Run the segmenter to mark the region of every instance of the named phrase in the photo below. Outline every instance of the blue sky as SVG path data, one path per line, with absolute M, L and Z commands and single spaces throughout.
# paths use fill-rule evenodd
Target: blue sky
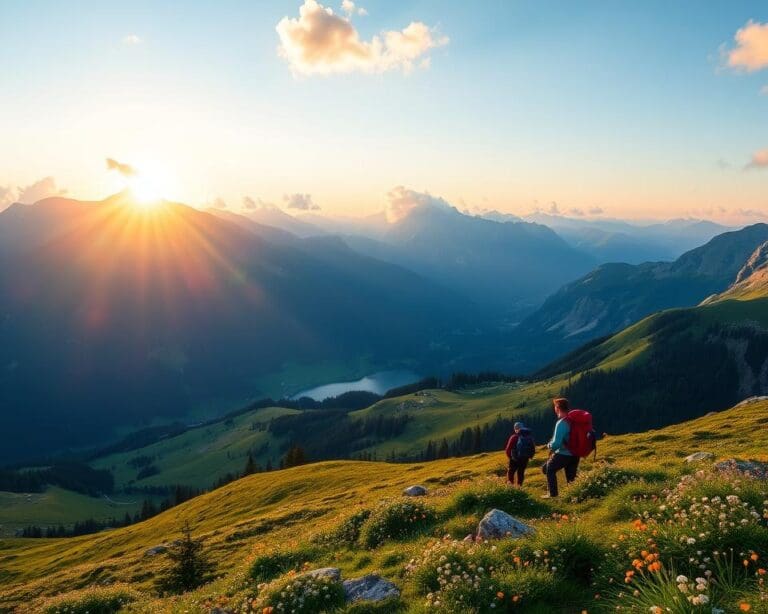
M 738 29 L 768 23 L 768 5 L 761 2 L 425 2 L 358 1 L 349 20 L 361 45 L 419 23 L 424 52 L 386 43 L 381 53 L 364 46 L 361 58 L 316 64 L 289 52 L 276 28 L 283 18 L 299 21 L 300 1 L 141 2 L 119 3 L 6 0 L 0 3 L 0 87 L 0 127 L 5 145 L 0 152 L 0 184 L 10 194 L 50 176 L 73 196 L 102 197 L 122 181 L 107 171 L 103 160 L 109 156 L 155 174 L 170 196 L 200 205 L 219 197 L 236 209 L 245 195 L 282 205 L 289 194 L 306 193 L 327 212 L 361 214 L 382 208 L 392 187 L 399 185 L 439 195 L 461 208 L 492 208 L 519 213 L 557 203 L 559 210 L 600 208 L 608 215 L 631 217 L 690 215 L 725 218 L 768 216 L 768 164 L 743 168 L 768 145 L 768 64 L 727 66 Z M 320 3 L 344 17 L 340 2 Z

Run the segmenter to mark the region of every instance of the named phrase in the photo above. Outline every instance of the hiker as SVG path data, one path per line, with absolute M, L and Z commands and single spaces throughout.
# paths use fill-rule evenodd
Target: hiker
M 572 417 L 569 402 L 566 398 L 555 398 L 553 402 L 554 411 L 558 418 L 552 439 L 548 444 L 550 456 L 547 462 L 543 465 L 542 469 L 546 476 L 549 492 L 542 498 L 554 498 L 558 496 L 557 472 L 563 469 L 568 484 L 576 478 L 580 457 L 588 455 L 592 450 L 596 450 L 591 415 L 583 410 L 574 410 Z
M 522 422 L 515 422 L 514 427 L 514 432 L 510 437 L 506 445 L 505 450 L 509 463 L 507 474 L 507 478 L 510 484 L 519 488 L 523 485 L 525 471 L 529 461 L 535 453 L 535 442 L 531 430 L 526 427 Z

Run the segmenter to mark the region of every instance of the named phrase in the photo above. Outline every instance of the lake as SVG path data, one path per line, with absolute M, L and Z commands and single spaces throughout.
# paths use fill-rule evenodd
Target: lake
M 319 401 L 351 391 L 366 391 L 381 395 L 393 388 L 416 382 L 421 378 L 418 374 L 407 370 L 380 371 L 355 381 L 330 383 L 303 391 L 293 396 L 293 400 L 303 397 L 309 397 L 315 400 Z

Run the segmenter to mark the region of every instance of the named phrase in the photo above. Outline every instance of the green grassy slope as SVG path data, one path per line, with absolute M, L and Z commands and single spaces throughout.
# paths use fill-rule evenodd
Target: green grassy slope
M 49 487 L 44 493 L 18 493 L 0 492 L 0 537 L 16 535 L 16 531 L 30 525 L 45 526 L 69 525 L 75 522 L 89 518 L 103 521 L 113 518 L 121 519 L 125 513 L 133 514 L 139 510 L 142 502 L 134 497 L 116 497 L 112 500 L 105 498 L 96 498 L 55 487 Z
M 193 428 L 184 433 L 136 450 L 114 454 L 97 459 L 92 466 L 111 470 L 115 476 L 116 487 L 184 484 L 201 488 L 209 488 L 216 479 L 228 473 L 242 473 L 249 451 L 254 452 L 256 461 L 265 464 L 269 457 L 280 457 L 276 449 L 281 442 L 275 441 L 265 429 L 270 420 L 278 416 L 297 413 L 297 410 L 273 407 L 251 411 L 235 417 L 205 426 Z M 130 461 L 139 456 L 147 456 L 158 469 L 158 474 L 137 480 L 138 469 L 130 465 Z
M 5 539 L 0 544 L 0 609 L 19 605 L 21 611 L 35 611 L 38 597 L 102 582 L 124 581 L 149 591 L 153 576 L 164 564 L 162 557 L 145 557 L 145 549 L 176 537 L 181 522 L 189 520 L 224 577 L 182 599 L 158 600 L 148 595 L 140 604 L 140 611 L 203 612 L 206 597 L 233 599 L 256 588 L 243 578 L 253 556 L 276 549 L 296 548 L 316 532 L 331 529 L 357 509 L 374 507 L 383 499 L 396 498 L 404 486 L 420 482 L 431 488 L 427 503 L 444 512 L 435 533 L 450 533 L 461 539 L 484 510 L 466 514 L 448 511 L 457 491 L 480 482 L 493 485 L 505 465 L 502 453 L 408 465 L 343 461 L 319 463 L 268 474 L 252 475 L 136 525 L 99 534 L 69 539 Z M 767 459 L 768 433 L 765 428 L 768 401 L 749 404 L 656 431 L 608 438 L 601 443 L 599 466 L 610 465 L 653 476 L 653 480 L 673 480 L 691 469 L 681 457 L 696 451 L 711 451 L 717 458 L 738 457 Z M 422 551 L 428 540 L 427 536 L 387 543 L 371 550 L 356 546 L 334 549 L 314 556 L 312 565 L 335 564 L 349 577 L 377 569 L 403 586 L 405 603 L 413 612 L 422 601 L 402 570 L 408 559 Z M 616 533 L 627 527 L 632 516 L 620 511 L 630 504 L 630 495 L 624 501 L 613 497 L 574 502 L 567 496 L 537 513 L 533 523 L 543 532 L 559 526 L 549 512 L 565 513 L 580 519 L 581 530 L 599 540 L 616 539 Z M 533 467 L 526 490 L 535 495 L 542 491 L 544 477 Z M 653 482 L 644 487 L 650 492 L 659 492 Z M 585 461 L 583 471 L 597 468 Z

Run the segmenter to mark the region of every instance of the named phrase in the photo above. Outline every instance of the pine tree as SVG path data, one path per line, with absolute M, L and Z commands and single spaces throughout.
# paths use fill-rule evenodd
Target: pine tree
M 213 565 L 202 552 L 203 546 L 201 541 L 192 538 L 191 528 L 187 520 L 181 530 L 183 538 L 169 547 L 165 555 L 173 562 L 165 573 L 157 582 L 157 586 L 161 592 L 166 593 L 178 594 L 192 590 L 209 582 L 213 579 Z
M 289 468 L 305 464 L 307 462 L 304 450 L 301 446 L 293 445 L 286 453 L 285 457 L 281 460 L 281 468 Z
M 246 463 L 243 473 L 243 477 L 256 473 L 256 467 L 254 459 L 251 453 L 249 451 Z

